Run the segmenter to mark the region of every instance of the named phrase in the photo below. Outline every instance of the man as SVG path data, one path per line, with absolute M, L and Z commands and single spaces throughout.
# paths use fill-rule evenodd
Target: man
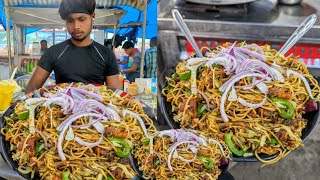
M 134 48 L 134 44 L 132 42 L 128 41 L 126 41 L 123 45 L 122 47 L 127 55 L 130 56 L 125 60 L 118 63 L 121 64 L 127 64 L 128 62 L 128 69 L 121 70 L 121 72 L 128 73 L 127 78 L 130 82 L 135 82 L 135 78 L 139 78 L 140 76 L 140 68 L 141 56 L 141 52 L 136 48 Z
M 92 30 L 95 16 L 95 8 L 96 4 L 95 0 L 62 0 L 59 9 L 59 13 L 62 19 L 66 21 L 66 27 L 72 38 L 51 47 L 43 54 L 33 75 L 26 89 L 26 93 L 29 93 L 41 87 L 47 79 L 53 70 L 55 73 L 56 83 L 77 82 L 101 84 L 106 83 L 107 87 L 120 88 L 118 73 L 118 65 L 114 53 L 108 48 L 95 42 L 90 39 L 90 34 Z
M 40 52 L 42 56 L 44 53 L 48 48 L 47 45 L 48 47 L 47 42 L 46 40 L 41 40 L 40 43 L 41 47 L 40 51 L 41 50 Z
M 145 77 L 148 78 L 156 78 L 157 76 L 157 37 L 152 37 L 150 40 L 150 49 L 147 50 L 145 54 Z

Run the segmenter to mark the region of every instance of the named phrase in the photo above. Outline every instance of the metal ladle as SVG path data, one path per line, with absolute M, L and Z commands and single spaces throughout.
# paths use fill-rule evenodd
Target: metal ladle
M 172 11 L 172 15 L 176 23 L 185 36 L 187 40 L 191 43 L 191 45 L 195 51 L 198 56 L 202 58 L 203 57 L 202 53 L 196 43 L 189 29 L 185 23 L 180 13 L 177 9 L 173 9 Z
M 284 55 L 291 47 L 295 45 L 300 38 L 313 26 L 317 19 L 317 16 L 315 14 L 311 14 L 313 15 L 308 16 L 302 23 L 295 31 L 286 42 L 284 45 L 279 51 L 277 55 L 281 55 L 280 54 Z

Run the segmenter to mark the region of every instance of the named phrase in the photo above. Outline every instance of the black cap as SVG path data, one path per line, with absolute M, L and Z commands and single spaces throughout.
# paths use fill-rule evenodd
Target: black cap
M 127 49 L 135 47 L 134 46 L 134 44 L 130 41 L 126 41 L 122 46 L 123 49 Z

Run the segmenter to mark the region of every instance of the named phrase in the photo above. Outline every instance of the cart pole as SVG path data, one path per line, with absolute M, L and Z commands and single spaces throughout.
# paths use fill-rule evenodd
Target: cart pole
M 8 52 L 9 68 L 9 78 L 14 68 L 14 61 L 12 61 L 11 56 L 12 52 L 11 51 L 11 44 L 10 29 L 9 18 L 8 5 L 8 1 L 6 0 L 4 0 L 4 5 L 6 17 L 6 34 L 7 40 Z
M 145 51 L 145 47 L 146 31 L 146 26 L 147 16 L 147 12 L 148 0 L 144 0 L 144 15 L 143 26 L 142 39 L 141 56 L 140 74 L 140 78 L 143 78 L 144 74 L 144 63 Z

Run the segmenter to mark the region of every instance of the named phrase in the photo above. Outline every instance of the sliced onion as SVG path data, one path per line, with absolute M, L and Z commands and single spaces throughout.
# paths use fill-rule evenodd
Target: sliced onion
M 213 142 L 214 143 L 218 145 L 224 157 L 225 156 L 226 156 L 224 152 L 223 146 L 216 140 L 211 138 L 209 138 L 208 142 L 211 143 Z
M 267 59 L 266 57 L 259 53 L 254 51 L 252 51 L 242 47 L 234 47 L 241 52 L 255 57 L 261 60 L 266 61 Z
M 186 159 L 181 156 L 178 156 L 179 159 L 184 162 L 189 163 L 193 162 L 196 158 L 197 156 L 197 155 L 196 153 L 192 159 Z
M 182 142 L 178 142 L 172 145 L 172 147 L 173 147 L 171 151 L 167 151 L 170 152 L 168 158 L 168 167 L 170 171 L 173 171 L 173 169 L 171 165 L 171 158 L 174 151 L 179 145 L 187 143 L 189 144 L 193 144 L 197 145 L 197 143 L 193 141 L 180 141 Z
M 266 94 L 262 102 L 257 104 L 254 104 L 246 102 L 246 101 L 239 97 L 238 100 L 238 102 L 244 106 L 251 108 L 258 108 L 262 106 L 266 103 L 267 97 L 267 96 Z
M 87 84 L 89 85 L 84 85 L 79 87 L 77 87 L 81 89 L 92 88 L 93 92 L 99 95 L 100 95 L 100 91 L 99 90 L 96 86 L 92 84 Z
M 190 66 L 194 65 L 198 65 L 200 62 L 201 64 L 208 60 L 204 59 L 206 58 L 191 58 L 187 60 L 187 64 Z
M 276 69 L 271 67 L 272 71 L 274 72 L 276 76 L 276 80 L 281 81 L 279 82 L 284 82 L 285 80 L 285 79 L 281 73 Z
M 262 48 L 258 45 L 254 43 L 251 44 L 249 44 L 242 47 L 249 49 L 247 48 L 256 48 L 257 52 L 261 54 L 263 54 L 263 52 Z
M 236 91 L 234 87 L 233 85 L 230 93 L 228 97 L 228 101 L 233 102 L 231 101 L 236 101 L 237 100 L 237 96 Z
M 103 124 L 99 122 L 94 123 L 93 125 L 98 132 L 102 134 L 106 131 L 105 130 Z
M 70 117 L 63 122 L 67 122 L 62 126 L 62 129 L 59 136 L 58 141 L 58 145 L 57 147 L 58 153 L 62 161 L 66 160 L 66 158 L 63 152 L 62 146 L 63 138 L 64 140 L 64 135 L 68 127 L 75 121 L 82 117 L 89 116 L 91 116 L 99 118 L 101 116 L 100 114 L 92 113 L 83 113 L 83 111 L 80 115 L 80 113 L 75 116 Z
M 224 89 L 225 89 L 220 101 L 220 109 L 221 117 L 223 118 L 224 122 L 228 122 L 228 118 L 226 114 L 224 106 L 228 92 L 230 89 L 234 84 L 235 83 L 241 79 L 247 77 L 252 77 L 257 76 L 255 77 L 263 78 L 265 75 L 257 73 L 244 72 L 236 75 L 229 79 L 225 84 L 226 84 Z
M 70 89 L 74 90 L 75 91 L 84 95 L 87 95 L 96 99 L 100 101 L 103 101 L 103 98 L 99 95 L 93 92 L 88 91 L 83 89 L 71 87 Z
M 75 141 L 81 145 L 88 147 L 93 147 L 97 146 L 101 143 L 103 139 L 103 135 L 102 134 L 99 140 L 99 141 L 92 143 L 86 142 L 82 140 L 78 137 L 75 137 Z
M 207 105 L 208 110 L 211 111 L 210 106 L 209 99 L 205 94 L 205 93 L 201 91 L 198 89 L 197 88 L 197 92 L 202 95 L 202 96 L 205 100 Z
M 266 84 L 262 82 L 261 82 L 256 85 L 259 90 L 263 93 L 266 94 L 268 94 L 268 88 Z
M 38 129 L 34 127 L 31 127 L 33 130 L 34 131 L 38 133 L 44 141 L 45 148 L 47 149 L 48 147 L 47 139 L 45 135 Z
M 123 117 L 125 117 L 127 113 L 128 114 L 134 116 L 138 121 L 139 122 L 142 129 L 144 133 L 147 138 L 150 138 L 147 132 L 147 130 L 144 122 L 141 117 L 137 114 L 131 111 L 127 110 L 123 110 L 122 113 L 123 113 Z
M 314 99 L 313 95 L 311 91 L 311 88 L 307 80 L 303 75 L 298 72 L 291 70 L 287 70 L 287 77 L 290 77 L 291 74 L 295 75 L 303 81 L 305 85 L 309 95 L 311 99 Z
M 72 127 L 69 126 L 67 133 L 65 137 L 65 140 L 68 140 L 66 141 L 70 140 L 74 140 L 75 137 L 73 132 Z
M 173 153 L 173 158 L 178 158 L 179 156 L 177 150 L 175 149 Z

